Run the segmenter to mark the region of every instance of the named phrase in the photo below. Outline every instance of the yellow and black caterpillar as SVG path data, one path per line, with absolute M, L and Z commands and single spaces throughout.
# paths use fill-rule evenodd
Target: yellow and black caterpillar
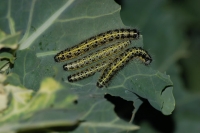
M 131 59 L 136 58 L 137 58 L 142 61 L 145 65 L 149 65 L 152 61 L 152 60 L 151 56 L 147 53 L 148 52 L 139 47 L 137 48 L 138 47 L 133 47 L 128 49 L 123 53 L 118 56 L 120 57 L 115 58 L 113 62 L 110 62 L 104 70 L 97 83 L 97 87 L 102 88 L 102 87 L 107 85 L 108 83 L 118 71 L 122 69 Z
M 96 36 L 90 38 L 70 48 L 68 48 L 62 51 L 57 54 L 56 54 L 54 58 L 56 62 L 61 62 L 72 59 L 85 53 L 93 49 L 103 45 L 103 44 L 107 44 L 107 43 L 119 40 L 127 40 L 138 39 L 140 34 L 140 32 L 136 29 L 117 29 L 115 30 L 111 30 L 104 33 L 102 33 Z
M 98 63 L 82 71 L 72 75 L 68 76 L 68 80 L 69 82 L 73 82 L 76 81 L 81 80 L 88 77 L 93 75 L 97 72 L 99 72 L 104 69 L 105 69 L 108 64 L 108 62 L 106 61 L 101 62 L 103 63 Z
M 67 71 L 68 70 L 75 70 L 81 68 L 94 62 L 102 59 L 111 57 L 112 55 L 118 53 L 116 52 L 120 52 L 129 45 L 130 45 L 131 41 L 130 40 L 123 42 L 119 42 L 116 44 L 114 44 L 108 47 L 102 49 L 90 54 L 89 55 L 77 60 L 73 62 L 68 63 L 64 65 L 63 64 L 63 69 Z

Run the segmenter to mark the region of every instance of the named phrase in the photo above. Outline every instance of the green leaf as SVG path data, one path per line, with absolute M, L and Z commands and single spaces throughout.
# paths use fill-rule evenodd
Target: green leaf
M 21 82 L 20 79 L 19 75 L 18 75 L 14 73 L 11 73 L 7 75 L 6 78 L 3 83 L 5 84 L 9 84 L 15 86 L 19 86 L 23 88 L 24 88 L 24 87 Z
M 54 118 L 52 118 L 48 117 L 52 115 L 49 115 L 52 113 L 59 113 L 59 108 L 62 108 L 67 107 L 74 102 L 77 98 L 77 96 L 73 94 L 71 94 L 64 89 L 60 89 L 63 87 L 58 83 L 51 78 L 47 78 L 43 80 L 43 81 L 38 92 L 34 95 L 32 90 L 28 90 L 24 88 L 13 86 L 9 84 L 6 87 L 6 91 L 10 90 L 10 91 L 12 95 L 12 100 L 10 104 L 8 109 L 2 114 L 1 115 L 0 123 L 4 125 L 0 127 L 0 132 L 13 131 L 25 129 L 31 125 L 40 126 L 40 124 L 45 122 L 47 126 L 52 123 L 49 121 Z M 44 115 L 42 120 L 40 115 L 40 117 L 36 116 L 41 114 L 39 112 L 39 111 L 43 112 L 46 109 L 50 109 L 49 110 L 51 113 L 46 115 L 47 117 Z M 58 91 L 62 91 L 63 95 L 66 95 L 60 100 L 59 101 L 59 97 L 56 97 L 56 93 L 61 93 Z M 61 121 L 61 117 L 57 116 L 58 122 Z M 6 127 L 10 125 L 11 124 L 13 125 L 8 128 Z M 47 113 L 47 110 L 43 113 Z M 33 123 L 27 123 L 28 121 Z M 58 109 L 58 112 L 57 110 L 53 109 Z M 57 115 L 53 115 L 51 116 L 55 116 Z M 36 121 L 32 121 L 32 119 L 34 120 Z M 50 107 L 53 106 L 53 108 Z M 53 112 L 50 111 L 53 110 Z M 15 76 L 17 75 L 12 75 Z
M 0 49 L 3 48 L 7 48 L 16 49 L 17 48 L 20 35 L 20 32 L 14 34 L 8 35 L 7 35 L 2 31 L 0 29 Z
M 8 63 L 9 65 L 9 61 L 3 60 L 4 61 L 0 61 L 0 69 L 1 69 L 7 65 Z
M 200 2 L 196 0 L 192 1 L 173 1 L 161 0 L 145 1 L 147 0 L 134 1 L 124 0 L 123 4 L 125 8 L 122 7 L 123 11 L 121 13 L 122 18 L 124 23 L 128 25 L 139 25 L 140 28 L 145 38 L 145 47 L 151 51 L 154 55 L 154 62 L 152 62 L 152 67 L 159 69 L 161 71 L 166 71 L 166 73 L 170 75 L 171 79 L 174 83 L 173 87 L 174 87 L 173 93 L 176 100 L 176 106 L 175 110 L 172 115 L 163 120 L 158 115 L 150 113 L 150 118 L 152 115 L 153 121 L 148 121 L 148 118 L 141 120 L 140 124 L 141 128 L 137 133 L 158 133 L 162 132 L 185 133 L 191 132 L 192 133 L 199 133 L 200 116 L 199 114 L 200 110 L 200 106 L 198 106 L 200 102 L 199 89 L 199 64 L 199 59 L 196 57 L 199 57 L 199 50 L 198 48 L 200 40 L 199 39 L 199 24 L 198 26 L 199 18 L 198 18 L 200 11 L 198 6 Z M 168 91 L 166 87 L 166 92 L 162 92 L 162 97 L 167 97 L 166 102 L 174 101 L 174 98 L 168 96 L 171 92 L 172 87 L 168 87 Z M 191 92 L 192 86 L 196 88 L 196 92 Z M 170 109 L 173 106 L 165 106 L 166 110 Z M 132 15 L 133 13 L 135 13 L 133 18 Z M 185 65 L 186 61 L 189 64 Z M 188 52 L 190 53 L 188 56 Z
M 0 53 L 0 59 L 9 59 L 9 61 L 13 64 L 14 63 L 14 59 L 15 59 L 13 55 L 7 52 L 2 52 L 4 53 Z
M 135 111 L 138 109 L 142 102 L 137 97 L 146 98 L 151 104 L 154 107 L 165 114 L 171 114 L 174 108 L 174 101 L 169 102 L 169 98 L 173 100 L 172 88 L 166 88 L 172 84 L 169 76 L 152 69 L 151 66 L 145 66 L 135 60 L 117 74 L 108 88 L 100 89 L 96 87 L 96 83 L 101 73 L 96 73 L 95 75 L 84 80 L 73 83 L 67 82 L 67 76 L 75 72 L 67 72 L 62 69 L 63 63 L 55 63 L 53 58 L 56 53 L 66 48 L 73 46 L 82 41 L 90 37 L 111 29 L 128 28 L 121 22 L 120 13 L 121 7 L 112 0 L 81 0 L 79 1 L 67 0 L 56 1 L 50 0 L 37 1 L 33 0 L 32 3 L 21 1 L 17 3 L 13 0 L 11 5 L 20 5 L 12 7 L 12 10 L 17 10 L 16 15 L 10 14 L 9 18 L 13 18 L 18 30 L 24 31 L 20 46 L 20 50 L 16 54 L 17 58 L 14 65 L 12 72 L 18 75 L 22 85 L 36 92 L 26 105 L 20 104 L 13 98 L 10 107 L 4 115 L 0 119 L 5 122 L 0 131 L 20 131 L 18 132 L 33 130 L 53 130 L 58 131 L 54 128 L 66 126 L 67 127 L 74 126 L 78 128 L 74 132 L 81 132 L 86 129 L 91 132 L 120 132 L 128 130 L 136 130 L 138 127 L 123 121 L 116 116 L 113 105 L 104 99 L 104 95 L 107 93 L 112 95 L 121 97 L 126 100 L 134 102 Z M 141 35 L 141 39 L 132 42 L 132 46 L 143 47 L 143 40 Z M 17 7 L 27 7 L 29 14 L 25 11 Z M 16 83 L 12 81 L 13 84 L 20 85 L 17 79 Z M 20 20 L 14 16 L 22 16 Z M 74 104 L 77 99 L 78 104 Z M 47 77 L 54 77 L 51 79 L 45 77 Z M 39 125 L 44 125 L 43 128 Z M 69 131 L 69 129 L 64 130 Z
M 163 114 L 167 114 L 171 111 L 174 110 L 175 104 L 175 100 L 173 96 L 172 91 L 173 87 L 167 87 L 162 93 L 162 97 L 164 100 L 163 99 L 164 103 L 163 105 L 164 105 L 162 109 L 163 113 Z
M 39 90 L 34 96 L 30 90 L 26 90 L 22 88 L 16 87 L 12 89 L 12 101 L 9 107 L 1 116 L 0 123 L 5 122 L 0 128 L 0 132 L 16 131 L 21 132 L 36 131 L 34 130 L 44 131 L 48 130 L 53 131 L 57 131 L 56 127 L 57 128 L 61 128 L 63 130 L 70 130 L 70 127 L 79 125 L 81 121 L 84 123 L 75 131 L 80 133 L 83 129 L 81 128 L 88 128 L 88 130 L 98 129 L 99 131 L 104 130 L 112 131 L 134 130 L 138 129 L 138 127 L 127 123 L 122 121 L 116 117 L 114 113 L 110 114 L 113 109 L 113 105 L 107 102 L 103 99 L 95 94 L 90 93 L 91 97 L 84 97 L 86 96 L 79 97 L 78 106 L 74 104 L 78 97 L 72 93 L 69 89 L 63 87 L 58 83 L 51 78 L 48 78 L 43 80 Z M 79 94 L 84 91 L 90 91 L 88 90 L 77 90 Z M 86 119 L 88 120 L 86 122 L 82 121 Z M 15 74 L 12 76 L 16 76 Z
M 152 105 L 152 106 L 161 111 L 165 114 L 170 114 L 173 110 L 175 105 L 174 101 L 166 102 L 169 97 L 173 99 L 172 89 L 170 89 L 170 93 L 168 93 L 168 97 L 162 97 L 162 93 L 169 89 L 165 89 L 166 86 L 172 85 L 172 83 L 169 79 L 169 77 L 157 71 L 153 70 L 149 67 L 147 67 L 142 64 L 136 62 L 132 63 L 122 71 L 119 73 L 122 75 L 117 75 L 112 82 L 108 88 L 108 89 L 103 90 L 107 93 L 114 94 L 115 96 L 119 96 L 124 98 L 130 100 L 126 94 L 124 94 L 127 90 L 135 93 L 144 98 L 147 98 Z M 37 59 L 34 55 L 34 51 L 30 50 L 25 51 L 20 53 L 17 60 L 19 59 L 22 61 L 17 61 L 15 65 L 14 71 L 20 75 L 25 75 L 21 79 L 27 87 L 37 88 L 39 82 L 43 77 L 37 76 L 39 75 L 54 76 L 57 80 L 62 81 L 64 78 L 64 81 L 69 88 L 97 88 L 96 85 L 97 79 L 98 81 L 99 74 L 84 80 L 72 84 L 67 81 L 67 77 L 70 73 L 67 74 L 67 72 L 63 73 L 63 69 L 59 70 L 62 65 L 55 66 L 58 65 L 54 63 L 53 59 L 47 57 L 44 61 Z M 20 64 L 24 64 L 23 60 L 26 62 L 23 69 Z M 90 87 L 86 84 L 91 82 Z M 30 84 L 28 83 L 31 81 L 35 81 Z M 165 106 L 166 107 L 171 107 L 166 110 Z M 29 60 L 30 57 L 33 60 Z M 46 67 L 40 67 L 42 66 L 48 66 Z M 34 65 L 31 63 L 34 62 Z
M 1 112 L 7 108 L 8 98 L 8 96 L 5 90 L 5 87 L 2 83 L 5 81 L 6 77 L 5 75 L 1 74 L 0 75 L 0 102 L 1 100 L 0 108 L 0 112 Z

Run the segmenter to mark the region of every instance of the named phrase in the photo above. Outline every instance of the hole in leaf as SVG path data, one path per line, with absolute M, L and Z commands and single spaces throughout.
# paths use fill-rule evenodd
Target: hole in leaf
M 131 101 L 127 101 L 120 97 L 109 95 L 111 94 L 108 94 L 104 95 L 104 98 L 108 100 L 110 102 L 115 105 L 114 110 L 117 115 L 121 118 L 127 121 L 131 121 L 130 120 L 132 116 L 132 113 L 135 108 L 133 105 L 133 102 Z

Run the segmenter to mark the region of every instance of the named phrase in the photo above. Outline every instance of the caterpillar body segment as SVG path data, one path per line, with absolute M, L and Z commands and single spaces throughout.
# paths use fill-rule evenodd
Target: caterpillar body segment
M 151 56 L 147 53 L 148 52 L 139 47 L 137 48 L 138 47 L 133 47 L 128 49 L 123 53 L 119 55 L 121 56 L 115 58 L 113 62 L 110 62 L 106 68 L 104 70 L 97 83 L 97 87 L 102 88 L 102 87 L 107 85 L 110 80 L 114 77 L 114 75 L 126 65 L 134 58 L 136 58 L 140 60 L 142 60 L 140 61 L 146 65 L 149 65 L 152 61 L 152 60 Z
M 128 40 L 139 39 L 140 32 L 136 29 L 117 29 L 115 30 L 111 30 L 104 33 L 102 33 L 96 36 L 90 38 L 82 42 L 77 45 L 70 48 L 68 48 L 58 53 L 54 56 L 54 60 L 57 62 L 61 62 L 75 58 L 91 50 L 108 43 L 111 42 L 119 40 L 122 41 Z
M 68 75 L 68 80 L 69 82 L 73 82 L 84 79 L 95 74 L 96 72 L 100 72 L 101 70 L 105 69 L 108 64 L 108 62 L 106 61 L 101 62 L 103 63 L 97 63 L 97 64 L 90 67 L 84 70 L 77 73 L 73 74 L 69 76 Z
M 130 40 L 123 42 L 119 42 L 116 44 L 114 44 L 108 47 L 102 49 L 90 54 L 89 55 L 77 60 L 73 62 L 68 63 L 64 65 L 63 64 L 63 69 L 67 71 L 70 70 L 74 70 L 78 69 L 95 62 L 102 59 L 110 57 L 115 54 L 122 51 L 124 49 L 131 44 L 131 41 Z

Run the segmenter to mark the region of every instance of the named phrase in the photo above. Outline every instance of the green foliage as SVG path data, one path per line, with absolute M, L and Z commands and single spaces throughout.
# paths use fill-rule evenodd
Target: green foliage
M 19 33 L 14 33 L 10 35 L 8 35 L 2 31 L 1 30 L 0 28 L 0 49 L 11 48 L 9 49 L 15 50 L 17 49 L 19 37 L 20 37 L 20 33 L 18 32 Z M 1 73 L 2 73 L 9 69 L 9 65 L 14 63 L 14 59 L 15 59 L 12 51 L 4 50 L 3 52 L 3 49 L 0 53 L 0 67 Z
M 12 69 L 8 75 L 1 75 L 1 85 L 4 91 L 4 105 L 8 106 L 1 109 L 0 120 L 0 132 L 19 132 L 40 131 L 44 132 L 57 131 L 92 132 L 120 132 L 137 130 L 139 127 L 133 124 L 124 121 L 114 112 L 115 106 L 103 97 L 107 94 L 120 97 L 128 101 L 133 101 L 134 110 L 133 111 L 133 116 L 143 102 L 141 98 L 147 99 L 154 108 L 166 115 L 171 114 L 175 107 L 175 101 L 173 95 L 173 84 L 169 76 L 157 70 L 164 71 L 168 64 L 158 67 L 161 57 L 159 53 L 150 49 L 150 54 L 154 52 L 153 60 L 153 64 L 147 67 L 135 60 L 118 73 L 107 88 L 100 89 L 95 86 L 100 73 L 96 73 L 95 75 L 84 80 L 73 83 L 68 82 L 66 77 L 73 72 L 67 72 L 62 69 L 63 63 L 56 63 L 53 58 L 56 53 L 68 47 L 73 46 L 82 41 L 92 36 L 111 29 L 128 28 L 122 22 L 120 15 L 121 7 L 112 0 L 95 0 L 91 1 L 87 0 L 82 0 L 78 1 L 72 0 L 62 0 L 58 1 L 48 0 L 38 1 L 34 0 L 30 1 L 1 1 L 0 8 L 4 11 L 0 13 L 0 29 L 6 32 L 10 32 L 11 35 L 7 35 L 3 32 L 0 32 L 0 46 L 3 48 L 9 48 L 13 50 L 5 53 L 3 50 L 0 54 L 1 63 L 0 68 L 3 71 L 4 64 L 9 62 L 13 64 Z M 132 42 L 132 46 L 143 46 L 143 37 L 140 39 Z M 162 50 L 162 44 L 159 52 L 168 57 L 166 53 L 172 50 L 171 47 Z M 145 41 L 144 46 L 150 47 L 152 42 Z M 135 23 L 139 22 L 143 28 L 145 21 L 141 22 L 135 20 Z M 20 48 L 16 51 L 16 61 L 14 56 L 18 43 Z M 175 46 L 175 42 L 165 42 Z M 156 39 L 156 35 L 152 34 L 149 36 Z M 150 38 L 145 34 L 144 39 L 145 40 Z M 15 31 L 21 31 L 21 39 L 19 41 L 20 33 Z M 174 63 L 174 60 L 169 60 L 169 63 Z M 154 26 L 153 20 L 150 27 Z M 128 119 L 131 123 L 131 118 Z
M 198 105 L 200 101 L 199 92 L 199 81 L 200 77 L 198 73 L 200 72 L 199 61 L 199 44 L 200 40 L 199 36 L 200 30 L 199 19 L 200 11 L 198 6 L 200 3 L 200 1 L 196 0 L 186 1 L 178 1 L 157 0 L 149 1 L 143 0 L 137 1 L 135 0 L 131 1 L 125 0 L 123 3 L 121 15 L 123 22 L 127 25 L 137 26 L 141 29 L 144 39 L 144 47 L 149 50 L 154 54 L 154 58 L 155 62 L 152 63 L 152 67 L 161 71 L 162 72 L 166 71 L 170 76 L 174 84 L 174 90 L 173 90 L 176 101 L 176 107 L 172 117 L 168 117 L 160 120 L 157 115 L 153 115 L 154 122 L 149 122 L 149 119 L 147 118 L 142 122 L 140 123 L 141 129 L 139 133 L 153 132 L 151 133 L 159 132 L 163 132 L 186 133 L 190 132 L 195 133 L 199 132 L 200 117 L 199 113 L 200 109 Z M 134 12 L 134 17 L 129 17 L 133 15 Z M 158 123 L 153 125 L 152 123 Z M 191 92 L 195 90 L 195 92 Z

